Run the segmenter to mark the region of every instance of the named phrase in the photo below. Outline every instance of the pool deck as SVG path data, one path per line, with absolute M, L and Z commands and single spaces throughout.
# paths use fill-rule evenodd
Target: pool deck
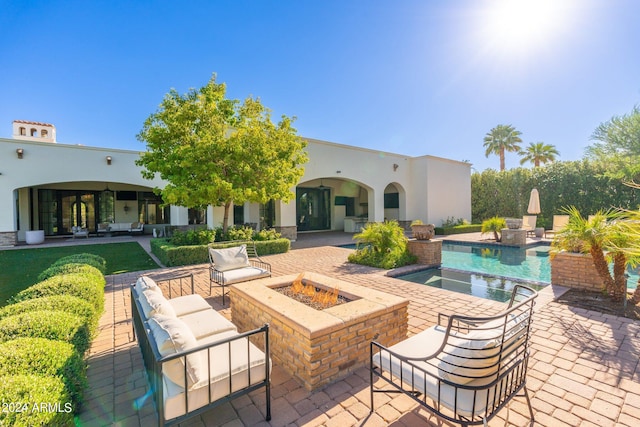
M 558 304 L 552 300 L 562 289 L 550 286 L 541 293 L 534 316 L 531 359 L 527 383 L 538 426 L 640 426 L 640 322 Z M 314 427 L 450 425 L 439 421 L 404 395 L 382 394 L 376 395 L 376 412 L 369 414 L 368 370 L 364 369 L 314 392 L 309 392 L 275 364 L 272 381 L 272 421 L 264 422 L 264 392 L 258 391 L 225 404 L 183 424 L 187 426 L 303 426 Z M 79 418 L 79 425 L 104 426 L 145 426 L 158 424 L 152 404 L 148 401 L 137 411 L 132 403 L 148 391 L 141 355 L 132 333 L 129 286 L 142 272 L 107 276 L 105 312 L 100 321 L 100 332 L 90 350 L 88 371 L 89 387 Z M 320 233 L 301 236 L 288 253 L 263 257 L 272 264 L 274 276 L 311 271 L 409 298 L 409 336 L 436 323 L 438 312 L 448 313 L 483 314 L 498 312 L 503 304 L 395 279 L 378 269 L 350 264 L 345 261 L 350 250 L 334 246 L 351 242 L 351 235 L 343 233 Z M 207 264 L 149 271 L 150 277 L 161 278 L 188 271 L 195 273 L 197 289 L 216 309 L 229 318 L 231 309 L 222 307 L 219 293 L 208 296 Z M 517 397 L 508 409 L 503 409 L 490 426 L 503 426 L 508 412 L 509 426 L 527 426 L 528 411 L 523 399 Z M 148 238 L 135 239 L 148 249 Z M 472 239 L 468 236 L 457 235 L 456 239 Z

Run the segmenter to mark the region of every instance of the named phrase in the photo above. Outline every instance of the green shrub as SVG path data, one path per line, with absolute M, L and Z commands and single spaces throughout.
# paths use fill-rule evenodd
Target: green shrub
M 372 266 L 380 268 L 390 269 L 413 263 L 417 260 L 407 249 L 407 240 L 402 227 L 400 227 L 397 221 L 389 221 L 382 223 L 368 223 L 362 231 L 353 237 L 357 242 L 357 250 L 348 257 L 349 262 Z
M 74 345 L 80 354 L 84 354 L 89 347 L 91 338 L 88 325 L 85 319 L 73 314 L 62 311 L 46 310 L 40 310 L 21 313 L 13 316 L 10 316 L 0 320 L 0 342 L 2 342 L 22 337 L 37 337 L 68 342 Z
M 163 238 L 151 239 L 151 248 L 152 252 L 160 261 L 164 266 L 173 266 L 199 264 L 208 263 L 207 245 L 195 246 L 175 246 L 171 244 L 170 239 Z M 267 255 L 287 252 L 290 248 L 290 241 L 284 237 L 276 240 L 256 241 L 256 250 L 259 255 Z M 211 244 L 211 247 L 218 248 L 227 247 L 237 245 L 237 242 L 218 242 Z
M 253 240 L 258 241 L 264 241 L 277 240 L 281 238 L 281 233 L 278 232 L 274 229 L 264 229 L 257 232 L 253 234 Z
M 56 377 L 33 375 L 9 375 L 0 375 L 0 401 L 9 405 L 10 403 L 19 404 L 19 410 L 9 410 L 0 412 L 0 426 L 18 426 L 22 427 L 43 426 L 69 427 L 74 426 L 73 404 L 63 381 Z
M 176 230 L 170 239 L 171 243 L 176 246 L 206 245 L 215 241 L 217 231 L 208 229 L 200 229 L 198 230 L 192 230 L 184 231 Z
M 68 264 L 53 265 L 42 272 L 38 277 L 38 281 L 43 281 L 49 278 L 57 275 L 78 273 L 89 276 L 93 276 L 99 282 L 104 281 L 103 278 L 104 274 L 97 268 L 89 264 L 75 263 L 66 263 Z
M 101 315 L 104 309 L 104 290 L 105 280 L 97 281 L 94 277 L 76 273 L 77 274 L 62 275 L 54 276 L 44 281 L 40 282 L 25 289 L 11 298 L 10 303 L 18 302 L 47 296 L 58 295 L 69 295 L 78 297 L 92 304 L 96 311 L 96 315 Z
M 82 264 L 86 264 L 96 268 L 103 274 L 106 272 L 106 260 L 101 256 L 89 253 L 80 253 L 66 256 L 59 259 L 50 266 L 53 267 L 62 265 L 67 264 L 73 264 L 77 263 Z
M 92 337 L 96 335 L 100 315 L 96 313 L 95 309 L 89 302 L 78 297 L 67 295 L 53 295 L 39 298 L 31 299 L 8 305 L 0 308 L 0 319 L 30 311 L 50 310 L 59 311 L 64 311 L 78 316 L 86 320 Z
M 243 240 L 253 240 L 254 230 L 251 226 L 230 226 L 225 233 L 221 227 L 216 229 L 218 238 L 217 241 L 222 242 L 226 241 Z
M 84 390 L 87 385 L 86 367 L 84 361 L 73 345 L 69 343 L 41 338 L 20 337 L 0 344 L 0 372 L 9 372 L 13 374 L 32 374 L 57 377 L 62 379 L 68 391 L 75 408 L 81 403 Z
M 450 227 L 436 227 L 434 232 L 438 235 L 447 235 L 467 233 L 476 232 L 480 232 L 482 226 L 479 224 L 470 224 L 466 225 L 461 225 Z

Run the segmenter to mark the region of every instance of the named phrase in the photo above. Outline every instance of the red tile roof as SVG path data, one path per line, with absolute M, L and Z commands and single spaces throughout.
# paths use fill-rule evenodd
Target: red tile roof
M 19 120 L 15 120 L 12 122 L 17 123 L 26 124 L 43 126 L 52 127 L 55 125 L 47 123 L 30 121 Z

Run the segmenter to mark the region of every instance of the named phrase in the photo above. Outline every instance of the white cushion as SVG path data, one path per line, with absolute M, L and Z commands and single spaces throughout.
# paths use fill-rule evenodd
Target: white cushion
M 214 249 L 210 248 L 211 257 L 213 260 L 215 267 L 218 271 L 227 271 L 250 266 L 245 244 L 239 246 L 235 247 L 220 249 Z
M 169 303 L 173 308 L 177 317 L 200 311 L 212 309 L 210 305 L 201 295 L 194 294 L 176 297 L 168 300 Z
M 162 356 L 173 354 L 198 346 L 196 339 L 186 324 L 179 319 L 158 315 L 151 318 L 148 323 L 151 330 L 151 334 L 157 346 L 158 350 Z M 181 387 L 185 387 L 185 358 L 186 360 L 186 371 L 188 376 L 186 384 L 189 387 L 193 384 L 201 380 L 206 374 L 206 360 L 203 360 L 204 353 L 200 352 L 179 358 L 163 363 L 162 371 L 172 381 Z
M 256 267 L 251 266 L 223 272 L 222 276 L 223 276 L 222 284 L 227 285 L 261 278 L 266 277 L 270 277 L 271 273 L 269 271 Z
M 139 296 L 146 290 L 152 290 L 156 292 L 162 293 L 161 289 L 153 279 L 147 276 L 142 276 L 137 279 L 135 286 L 136 290 Z
M 465 384 L 479 378 L 486 378 L 496 373 L 498 368 L 498 355 L 500 351 L 500 338 L 502 331 L 497 329 L 491 330 L 479 330 L 473 331 L 468 334 L 457 337 L 450 336 L 448 341 L 444 348 L 438 364 L 439 372 L 442 378 L 447 379 L 458 384 Z
M 171 317 L 176 317 L 176 313 L 169 301 L 160 293 L 150 290 L 145 290 L 139 298 L 146 318 L 148 319 L 155 315 L 163 315 Z
M 189 328 L 195 337 L 195 338 L 199 340 L 205 337 L 223 332 L 231 331 L 235 331 L 237 330 L 235 325 L 213 309 L 210 309 L 181 316 L 180 318 Z
M 209 370 L 199 371 L 205 374 L 198 383 L 192 386 L 188 392 L 188 411 L 190 412 L 228 395 L 232 392 L 238 391 L 250 385 L 257 384 L 265 379 L 265 357 L 263 352 L 252 344 L 245 337 L 231 343 L 227 343 L 202 351 L 206 365 L 206 359 L 210 360 Z M 185 414 L 185 389 L 170 381 L 164 381 L 165 413 L 165 421 Z M 210 343 L 230 337 L 237 333 L 229 331 L 197 341 L 199 345 Z M 229 381 L 229 367 L 231 363 L 231 381 Z M 247 348 L 250 355 L 247 361 Z

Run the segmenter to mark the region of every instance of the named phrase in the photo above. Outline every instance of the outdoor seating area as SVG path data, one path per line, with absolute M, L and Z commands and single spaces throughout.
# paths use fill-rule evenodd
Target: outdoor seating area
M 640 350 L 640 325 L 635 321 L 559 304 L 553 300 L 558 289 L 550 287 L 538 294 L 530 324 L 526 370 L 526 385 L 536 426 L 614 425 L 633 426 L 640 424 L 640 385 L 637 355 Z M 145 359 L 132 329 L 133 312 L 131 285 L 143 274 L 157 281 L 192 273 L 194 278 L 193 292 L 201 296 L 214 311 L 231 321 L 233 305 L 222 305 L 222 288 L 210 287 L 209 265 L 199 265 L 109 276 L 105 294 L 107 309 L 101 319 L 100 332 L 90 351 L 88 377 L 90 383 L 79 418 L 83 425 L 122 425 L 145 426 L 159 423 L 157 407 L 145 376 Z M 371 413 L 370 370 L 364 367 L 317 390 L 309 391 L 274 361 L 271 372 L 271 422 L 266 422 L 265 390 L 255 390 L 237 398 L 221 402 L 217 407 L 197 413 L 192 421 L 199 425 L 266 425 L 333 426 L 440 425 L 441 420 L 409 395 L 402 393 L 376 393 Z M 409 299 L 407 341 L 438 324 L 447 324 L 437 315 L 449 316 L 457 314 L 493 320 L 505 313 L 506 304 L 394 279 L 373 268 L 347 265 L 344 261 L 349 250 L 332 246 L 308 246 L 303 240 L 300 247 L 287 253 L 263 257 L 271 266 L 273 277 L 297 274 L 300 268 Z M 516 397 L 502 408 L 495 408 L 491 425 L 524 426 L 531 421 L 530 409 L 525 398 Z M 502 339 L 523 350 L 520 332 L 517 339 Z M 375 389 L 382 389 L 387 383 L 380 379 L 374 381 Z M 165 296 L 171 301 L 171 295 L 163 288 Z

